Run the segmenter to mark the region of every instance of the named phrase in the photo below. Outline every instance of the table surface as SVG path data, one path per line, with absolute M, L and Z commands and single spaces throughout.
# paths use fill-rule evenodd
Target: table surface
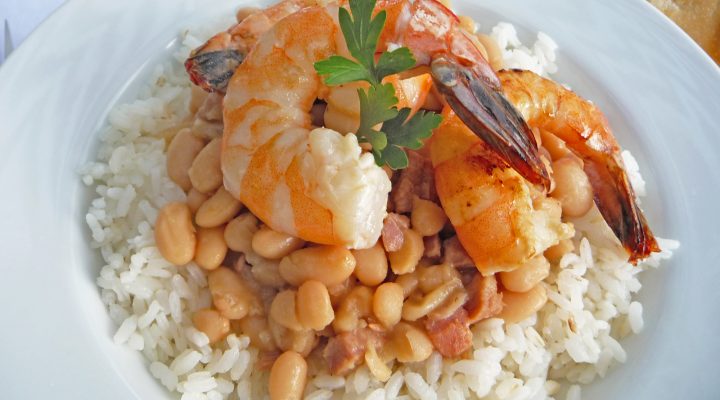
M 683 29 L 718 63 L 720 63 L 720 0 L 649 0 L 654 5 L 679 25 Z
M 716 62 L 720 63 L 720 0 L 648 0 L 685 30 Z M 7 20 L 11 35 L 11 42 L 15 48 L 48 16 L 63 3 L 68 0 L 1 0 L 0 5 L 0 20 Z M 5 43 L 4 30 L 0 30 L 0 63 L 6 58 L 2 44 Z

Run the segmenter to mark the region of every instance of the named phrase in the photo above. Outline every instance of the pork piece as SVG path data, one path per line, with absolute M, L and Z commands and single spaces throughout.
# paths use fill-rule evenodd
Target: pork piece
M 378 332 L 366 328 L 362 328 L 351 332 L 345 332 L 329 339 L 327 344 L 323 352 L 323 357 L 327 363 L 331 374 L 336 375 L 344 375 L 354 370 L 364 358 L 365 351 L 368 345 L 372 345 L 377 349 L 381 348 L 385 338 Z
M 457 268 L 470 268 L 475 267 L 475 264 L 461 244 L 456 235 L 443 241 L 443 262 L 451 265 Z
M 472 341 L 473 335 L 469 328 L 469 324 L 467 312 L 464 308 L 460 307 L 457 311 L 445 319 L 435 320 L 429 318 L 425 320 L 425 328 L 434 346 L 443 357 L 454 358 L 460 356 L 472 347 Z
M 394 183 L 390 196 L 394 205 L 394 211 L 398 213 L 406 213 L 412 211 L 413 199 L 414 195 L 426 200 L 437 201 L 437 195 L 434 180 L 434 172 L 431 161 L 426 157 L 415 151 L 407 151 L 409 162 L 408 167 L 400 171 L 399 175 Z
M 464 307 L 467 311 L 469 323 L 474 323 L 484 319 L 498 315 L 502 310 L 503 306 L 502 299 L 502 293 L 499 292 L 497 281 L 494 275 L 484 277 L 480 274 L 477 274 L 466 288 L 468 291 L 469 298 Z
M 441 257 L 442 253 L 442 247 L 439 235 L 436 234 L 432 236 L 428 236 L 423 238 L 424 246 L 425 250 L 424 251 L 424 257 L 433 258 L 437 258 Z
M 383 245 L 386 251 L 390 252 L 393 251 L 397 251 L 402 247 L 404 240 L 404 231 L 409 228 L 409 219 L 405 216 L 390 212 L 384 221 L 383 228 L 381 233 Z

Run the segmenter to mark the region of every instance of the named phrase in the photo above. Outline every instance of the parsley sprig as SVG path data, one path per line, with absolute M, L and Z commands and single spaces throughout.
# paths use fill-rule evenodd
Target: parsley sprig
M 372 16 L 376 0 L 349 0 L 351 15 L 346 8 L 339 8 L 339 23 L 349 50 L 355 60 L 335 55 L 314 64 L 316 71 L 324 77 L 326 85 L 338 85 L 351 82 L 365 81 L 369 83 L 367 90 L 360 88 L 358 92 L 360 103 L 360 125 L 356 133 L 359 141 L 370 143 L 376 163 L 380 166 L 387 164 L 391 169 L 402 169 L 408 166 L 408 157 L 403 148 L 418 149 L 423 145 L 422 139 L 428 138 L 441 121 L 441 116 L 432 112 L 419 111 L 408 119 L 411 110 L 407 108 L 398 109 L 394 86 L 389 83 L 381 83 L 385 77 L 407 70 L 415 66 L 416 61 L 409 48 L 403 47 L 382 53 L 376 63 L 375 56 L 378 41 L 386 20 L 386 12 L 383 10 Z

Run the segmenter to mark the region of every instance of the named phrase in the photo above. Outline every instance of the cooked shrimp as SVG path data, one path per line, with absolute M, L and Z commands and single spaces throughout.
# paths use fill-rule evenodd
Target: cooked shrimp
M 478 136 L 526 179 L 549 189 L 550 183 L 548 172 L 540 158 L 537 144 L 529 127 L 503 95 L 498 77 L 467 31 L 461 27 L 460 18 L 439 2 L 432 0 L 417 0 L 411 3 L 407 0 L 385 0 L 380 3 L 388 12 L 388 22 L 380 40 L 391 46 L 404 45 L 411 49 L 419 65 L 429 65 L 435 86 L 460 119 Z
M 382 226 L 390 185 L 387 174 L 375 164 L 371 153 L 362 154 L 355 135 L 344 135 L 325 128 L 311 129 L 310 111 L 316 98 L 324 96 L 327 90 L 313 68 L 314 63 L 330 56 L 347 52 L 336 20 L 337 6 L 306 8 L 283 19 L 264 35 L 237 70 L 229 83 L 224 105 L 225 128 L 223 138 L 222 165 L 226 188 L 272 229 L 294 235 L 311 242 L 343 245 L 354 248 L 370 247 L 378 240 Z
M 233 73 L 262 34 L 266 32 L 281 19 L 303 8 L 318 4 L 318 0 L 285 0 L 277 4 L 249 15 L 244 19 L 227 30 L 216 34 L 201 46 L 194 50 L 189 58 L 185 61 L 185 66 L 192 82 L 208 91 L 215 92 L 224 92 Z
M 461 26 L 459 18 L 439 2 L 434 0 L 380 0 L 375 8 L 387 11 L 386 25 L 381 35 L 378 49 L 406 46 L 411 49 L 420 66 L 430 67 L 431 75 L 437 89 L 465 123 L 528 180 L 549 189 L 550 183 L 548 173 L 539 156 L 537 145 L 528 126 L 503 96 L 498 77 L 478 48 L 474 39 Z M 266 31 L 274 22 L 300 9 L 323 3 L 323 0 L 286 0 L 260 13 L 251 15 L 227 32 L 222 32 L 195 51 L 186 62 L 186 69 L 195 83 L 211 91 L 224 91 L 228 81 L 260 33 Z M 342 119 L 341 126 L 345 128 L 352 127 L 354 118 L 342 113 L 335 113 Z M 427 87 L 420 85 L 422 90 L 410 89 L 414 93 L 425 97 Z M 335 4 L 345 5 L 345 0 L 339 0 Z M 398 89 L 398 97 L 403 101 Z M 412 85 L 418 87 L 418 81 Z
M 347 55 L 348 51 L 337 22 L 337 4 L 324 7 L 307 7 L 281 20 L 262 37 L 235 72 L 229 84 L 224 102 L 224 122 L 222 165 L 226 188 L 264 222 L 275 230 L 298 236 L 307 241 L 361 248 L 373 245 L 380 234 L 390 183 L 383 171 L 374 164 L 371 156 L 362 153 L 354 135 L 344 136 L 335 131 L 323 128 L 310 131 L 311 118 L 309 113 L 316 98 L 326 98 L 328 90 L 314 70 L 314 63 L 334 54 Z M 381 4 L 387 11 L 386 28 L 381 39 L 384 45 L 408 46 L 420 66 L 429 66 L 436 82 L 435 70 L 442 72 L 445 86 L 448 71 L 466 73 L 483 80 L 473 83 L 473 90 L 497 102 L 503 99 L 497 77 L 464 31 L 460 29 L 457 17 L 435 0 L 392 0 Z M 512 135 L 534 143 L 523 131 L 485 130 L 481 134 Z M 508 126 L 516 127 L 523 120 L 519 119 Z M 454 94 L 454 89 L 446 89 L 447 94 Z
M 447 107 L 443 112 L 444 120 L 434 132 L 429 144 L 431 157 L 435 170 L 436 188 L 443 207 L 457 233 L 458 238 L 481 273 L 486 276 L 503 271 L 512 271 L 551 246 L 573 235 L 573 226 L 561 222 L 561 207 L 557 200 L 546 197 L 543 191 L 531 184 L 512 168 L 489 146 L 476 135 Z
M 594 193 L 594 200 L 605 220 L 628 252 L 630 261 L 634 263 L 660 250 L 642 212 L 638 206 L 620 155 L 620 147 L 613 134 L 603 113 L 593 104 L 558 84 L 528 71 L 511 70 L 499 72 L 504 92 L 530 125 L 550 132 L 562 140 L 578 156 L 583 160 L 584 170 L 588 176 Z

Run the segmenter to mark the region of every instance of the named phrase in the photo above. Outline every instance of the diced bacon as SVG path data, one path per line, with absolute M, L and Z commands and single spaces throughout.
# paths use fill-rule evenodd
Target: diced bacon
M 354 331 L 342 333 L 334 337 L 330 338 L 323 352 L 323 357 L 327 362 L 330 372 L 334 375 L 344 375 L 354 370 L 363 358 L 367 345 L 371 345 L 376 348 L 380 348 L 383 341 L 383 336 L 378 332 L 367 329 L 359 329 Z
M 404 232 L 409 226 L 409 221 L 407 217 L 394 213 L 389 213 L 387 217 L 385 218 L 383 228 L 381 233 L 384 249 L 389 252 L 397 251 L 402 247 L 404 240 Z
M 469 296 L 469 299 L 464 307 L 467 311 L 470 324 L 495 316 L 501 312 L 503 307 L 502 296 L 498 289 L 497 281 L 494 275 L 484 277 L 478 273 L 467 288 Z
M 453 358 L 460 356 L 472 347 L 472 341 L 473 335 L 469 328 L 467 312 L 461 306 L 456 312 L 447 318 L 440 320 L 426 319 L 425 324 L 426 330 L 434 346 L 444 357 Z
M 364 354 L 365 344 L 359 341 L 357 336 L 352 332 L 345 332 L 334 337 L 329 340 L 323 352 L 323 356 L 327 363 L 332 374 L 337 375 L 343 375 L 349 372 L 355 368 L 361 358 Z
M 424 256 L 430 258 L 439 258 L 442 254 L 442 248 L 440 239 L 438 235 L 424 237 L 423 239 L 425 251 L 424 252 Z
M 406 213 L 412 211 L 413 197 L 417 196 L 423 199 L 436 201 L 437 195 L 435 188 L 433 167 L 431 161 L 426 157 L 415 151 L 408 151 L 409 164 L 407 168 L 401 170 L 399 175 L 393 185 L 393 189 L 390 195 L 393 203 L 395 212 L 402 213 Z
M 475 267 L 475 264 L 461 244 L 456 235 L 450 238 L 443 241 L 443 262 L 451 265 L 457 268 L 468 268 Z

